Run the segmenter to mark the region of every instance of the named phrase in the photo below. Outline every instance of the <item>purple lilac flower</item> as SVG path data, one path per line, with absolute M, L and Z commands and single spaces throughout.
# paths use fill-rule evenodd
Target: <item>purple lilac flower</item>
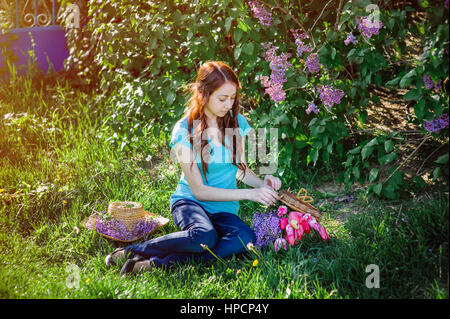
M 449 0 L 445 0 L 444 5 L 445 8 L 448 9 L 449 9 Z
M 358 28 L 366 37 L 370 39 L 373 35 L 377 35 L 379 32 L 383 25 L 381 21 L 373 21 L 368 17 L 364 17 L 362 18 L 358 18 L 357 20 L 358 24 Z
M 282 231 L 280 227 L 280 217 L 278 217 L 276 210 L 268 213 L 255 213 L 253 217 L 251 227 L 254 231 L 256 235 L 256 241 L 255 245 L 260 249 L 264 246 L 268 246 L 269 245 L 282 236 Z
M 437 90 L 440 90 L 441 88 L 441 84 L 442 80 L 440 78 L 436 83 L 434 88 Z
M 313 113 L 317 114 L 319 113 L 319 109 L 317 107 L 314 103 L 313 100 L 308 106 L 307 110 L 306 108 L 306 113 L 309 114 L 312 112 L 315 112 Z
M 277 47 L 273 46 L 269 43 L 266 43 L 262 46 L 267 50 L 265 53 L 265 60 L 270 63 L 271 74 L 270 79 L 266 76 L 261 76 L 260 78 L 261 82 L 264 86 L 266 88 L 265 92 L 270 95 L 273 100 L 278 103 L 284 100 L 286 96 L 282 86 L 287 80 L 285 77 L 285 73 L 288 68 L 292 66 L 290 62 L 286 61 L 292 56 L 289 54 L 282 54 L 278 57 L 276 54 Z
M 320 64 L 319 57 L 317 53 L 314 53 L 309 55 L 306 61 L 307 69 L 308 67 L 309 72 L 314 73 L 315 73 L 319 72 L 320 68 Z
M 159 226 L 159 224 L 151 220 L 147 219 L 143 219 L 136 223 L 133 228 L 131 233 L 127 228 L 123 222 L 119 220 L 113 219 L 105 213 L 101 212 L 100 214 L 95 214 L 91 216 L 85 226 L 89 229 L 94 229 L 98 232 L 107 236 L 120 240 L 128 241 L 133 239 L 144 235 L 149 233 Z
M 425 121 L 424 126 L 425 129 L 429 132 L 438 134 L 443 129 L 449 126 L 449 118 L 448 114 L 443 114 L 438 118 L 436 118 L 430 121 Z
M 347 37 L 345 41 L 344 40 L 345 45 L 348 45 L 350 42 L 356 45 L 358 42 L 355 37 L 352 33 L 353 32 L 350 32 Z
M 430 75 L 426 74 L 428 75 L 424 75 L 423 80 L 425 84 L 426 89 L 432 89 L 434 85 L 434 84 L 433 80 L 432 80 Z
M 326 86 L 319 85 L 318 84 L 317 89 L 320 95 L 320 99 L 321 99 L 325 106 L 332 107 L 334 103 L 335 104 L 339 104 L 341 99 L 344 95 L 344 91 L 339 89 L 334 90 L 332 87 L 326 85 Z
M 248 2 L 248 4 L 254 15 L 259 21 L 262 26 L 270 26 L 272 22 L 272 14 L 269 12 L 267 12 L 263 5 L 261 5 L 258 1 L 254 0 Z
M 312 50 L 311 46 L 309 44 L 305 44 L 302 40 L 306 38 L 306 33 L 299 33 L 299 30 L 297 29 L 291 29 L 290 31 L 293 33 L 295 41 L 295 43 L 297 47 L 297 57 L 300 58 L 301 58 L 303 53 L 306 52 L 311 52 Z

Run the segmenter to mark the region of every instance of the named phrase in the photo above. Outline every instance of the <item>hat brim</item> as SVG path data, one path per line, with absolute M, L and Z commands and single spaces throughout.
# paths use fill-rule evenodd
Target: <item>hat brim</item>
M 88 228 L 86 225 L 92 215 L 88 217 L 84 220 L 81 223 L 82 226 L 94 231 L 100 235 L 108 239 L 124 243 L 131 243 L 148 236 L 159 230 L 162 227 L 169 223 L 169 219 L 159 215 L 146 211 L 144 211 L 144 215 L 143 218 L 149 217 L 153 219 L 152 220 L 157 222 L 158 226 L 153 229 L 149 232 L 142 235 L 129 240 L 123 240 L 109 236 L 99 232 L 94 228 L 95 229 Z

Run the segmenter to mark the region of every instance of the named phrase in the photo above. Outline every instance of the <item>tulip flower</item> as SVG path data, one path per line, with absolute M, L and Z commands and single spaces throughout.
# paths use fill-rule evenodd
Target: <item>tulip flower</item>
M 283 231 L 285 229 L 288 223 L 288 219 L 286 218 L 281 218 L 280 221 L 280 227 Z
M 279 205 L 278 212 L 278 216 L 281 216 L 287 213 L 287 209 L 288 210 L 286 206 L 282 205 L 280 207 Z
M 280 249 L 281 249 L 281 245 L 285 251 L 287 250 L 286 241 L 284 238 L 277 238 L 274 243 L 274 248 L 276 252 Z
M 294 246 L 295 242 L 295 234 L 294 229 L 291 224 L 288 224 L 286 227 L 286 239 L 288 243 L 292 246 Z
M 323 241 L 325 241 L 330 238 L 326 230 L 323 226 L 319 224 L 319 233 Z
M 301 224 L 299 224 L 299 228 L 295 230 L 295 238 L 299 240 L 301 240 L 304 233 L 304 230 Z

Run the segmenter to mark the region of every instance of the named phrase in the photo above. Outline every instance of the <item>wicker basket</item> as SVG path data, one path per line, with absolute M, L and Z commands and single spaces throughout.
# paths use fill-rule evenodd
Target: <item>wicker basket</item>
M 111 213 L 111 216 L 118 220 L 122 221 L 128 230 L 131 231 L 136 223 L 140 220 L 145 216 L 145 212 L 143 207 L 140 203 L 127 201 L 122 202 L 118 201 L 110 204 L 108 208 L 108 213 Z
M 292 194 L 285 190 L 283 190 L 279 192 L 280 197 L 280 201 L 282 202 L 289 207 L 294 210 L 305 214 L 309 214 L 314 217 L 318 221 L 320 221 L 322 214 L 319 210 L 310 204 L 304 201 L 303 201 L 296 196 Z

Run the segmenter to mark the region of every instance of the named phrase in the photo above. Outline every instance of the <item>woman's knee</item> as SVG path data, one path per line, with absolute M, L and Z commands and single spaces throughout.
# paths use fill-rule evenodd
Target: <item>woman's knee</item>
M 250 242 L 254 244 L 256 241 L 256 235 L 252 228 L 248 227 L 243 227 L 239 229 L 238 236 L 245 246 Z
M 201 245 L 206 245 L 210 248 L 214 247 L 217 243 L 218 237 L 216 230 L 213 228 L 206 229 L 204 228 L 195 228 L 190 230 L 190 235 L 191 241 L 194 247 L 194 251 L 198 249 L 198 253 L 203 251 L 203 249 Z

